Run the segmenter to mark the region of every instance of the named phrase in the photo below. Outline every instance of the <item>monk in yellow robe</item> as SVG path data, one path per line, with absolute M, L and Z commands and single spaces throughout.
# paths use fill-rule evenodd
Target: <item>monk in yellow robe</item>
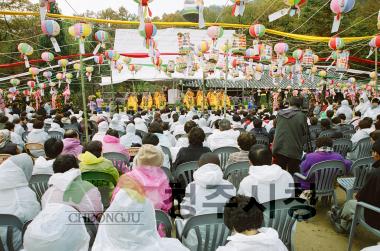
M 148 93 L 144 93 L 140 104 L 140 108 L 145 111 L 147 111 L 151 109 L 153 104 L 153 100 L 151 95 Z
M 165 94 L 162 92 L 160 94 L 160 103 L 159 105 L 160 109 L 164 109 L 166 107 L 167 101 Z
M 231 104 L 229 96 L 224 93 L 224 91 L 220 90 L 218 93 L 218 109 L 223 110 L 224 108 L 224 101 L 226 98 L 226 107 L 228 110 L 231 106 Z
M 128 98 L 127 103 L 127 110 L 132 110 L 136 112 L 138 109 L 138 99 L 136 95 L 135 94 L 131 94 Z
M 216 111 L 218 109 L 218 105 L 217 94 L 215 91 L 209 91 L 207 95 L 208 102 L 211 107 L 212 110 Z
M 161 94 L 157 91 L 156 91 L 153 96 L 153 103 L 156 109 L 160 109 L 160 96 Z
M 188 89 L 183 99 L 183 102 L 186 108 L 189 110 L 193 109 L 195 105 L 194 94 L 190 89 Z
M 203 110 L 206 106 L 205 101 L 203 96 L 203 92 L 202 90 L 198 90 L 196 96 L 196 103 L 197 107 L 201 108 Z

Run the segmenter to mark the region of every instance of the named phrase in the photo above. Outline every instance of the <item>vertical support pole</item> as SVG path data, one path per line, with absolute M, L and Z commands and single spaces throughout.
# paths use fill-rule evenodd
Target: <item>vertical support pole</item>
M 110 71 L 111 87 L 111 96 L 112 106 L 115 107 L 115 98 L 114 91 L 113 80 L 112 67 L 112 63 L 110 59 L 109 61 Z M 111 102 L 110 103 L 110 113 L 112 116 L 112 111 Z
M 378 79 L 378 52 L 379 48 L 375 48 L 375 71 L 376 75 L 375 82 L 375 92 L 377 96 Z
M 205 109 L 205 74 L 202 69 L 202 113 L 204 113 Z
M 87 108 L 85 91 L 84 78 L 84 69 L 83 60 L 83 56 L 84 55 L 80 54 L 80 63 L 81 69 L 80 67 L 81 85 L 81 89 L 83 106 L 84 118 L 84 122 L 85 122 L 84 126 L 85 131 L 86 143 L 90 142 L 89 141 L 88 128 L 88 117 Z
M 227 46 L 226 53 L 226 59 L 225 63 L 226 65 L 225 82 L 224 99 L 224 116 L 226 119 L 226 109 L 227 89 L 228 73 L 229 68 L 228 67 L 228 63 L 229 63 L 228 59 L 229 55 L 228 40 L 226 42 L 226 48 Z

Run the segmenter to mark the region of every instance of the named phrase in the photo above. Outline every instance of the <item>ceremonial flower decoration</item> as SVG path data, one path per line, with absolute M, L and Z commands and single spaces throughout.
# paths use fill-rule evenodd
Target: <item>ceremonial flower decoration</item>
M 53 20 L 45 20 L 41 22 L 41 27 L 43 34 L 47 35 L 49 37 L 56 52 L 61 52 L 61 51 L 60 47 L 55 37 L 60 34 L 60 27 L 59 23 Z

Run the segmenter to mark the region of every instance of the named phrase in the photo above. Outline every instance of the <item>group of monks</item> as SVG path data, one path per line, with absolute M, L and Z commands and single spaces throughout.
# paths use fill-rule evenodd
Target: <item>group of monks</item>
M 195 106 L 199 108 L 203 108 L 207 109 L 209 106 L 213 110 L 222 110 L 224 107 L 224 103 L 226 100 L 226 107 L 229 108 L 231 107 L 231 103 L 230 99 L 228 95 L 225 95 L 223 90 L 213 91 L 208 91 L 207 95 L 204 95 L 202 90 L 198 90 L 196 96 L 194 96 L 194 92 L 190 89 L 188 89 L 183 98 L 183 103 L 188 110 L 193 109 Z
M 139 106 L 141 110 L 150 110 L 154 107 L 156 109 L 162 109 L 166 107 L 167 102 L 166 95 L 162 92 L 155 92 L 153 95 L 153 99 L 150 93 L 144 93 L 141 99 L 140 106 L 138 103 L 138 98 L 134 93 L 130 94 L 127 100 L 127 106 L 128 110 L 130 110 L 137 111 Z
M 182 98 L 183 105 L 189 110 L 190 110 L 196 107 L 202 109 L 208 109 L 210 106 L 212 110 L 222 110 L 224 107 L 224 102 L 226 98 L 226 107 L 229 108 L 231 107 L 231 102 L 229 96 L 225 95 L 223 90 L 213 91 L 208 91 L 207 95 L 204 95 L 202 90 L 198 90 L 195 96 L 193 91 L 189 88 Z M 166 95 L 162 92 L 153 92 L 153 96 L 149 93 L 145 92 L 142 96 L 140 104 L 138 101 L 138 97 L 134 93 L 130 94 L 127 100 L 127 109 L 136 111 L 139 109 L 147 111 L 153 108 L 158 109 L 162 109 L 166 107 L 167 101 Z

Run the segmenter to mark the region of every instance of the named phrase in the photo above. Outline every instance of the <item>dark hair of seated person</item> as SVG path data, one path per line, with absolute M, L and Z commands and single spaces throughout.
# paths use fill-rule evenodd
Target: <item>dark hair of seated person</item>
M 33 128 L 36 129 L 42 129 L 44 126 L 44 122 L 37 119 L 35 119 L 33 123 Z
M 44 148 L 45 154 L 48 159 L 53 159 L 57 158 L 57 156 L 61 154 L 62 151 L 64 146 L 62 140 L 53 138 L 50 138 L 44 142 Z
M 161 134 L 163 133 L 163 129 L 160 123 L 156 121 L 153 121 L 149 126 L 148 131 L 151 133 L 157 133 Z
M 184 131 L 187 133 L 185 134 L 189 134 L 189 133 L 193 128 L 197 127 L 197 125 L 194 121 L 190 120 L 191 121 L 187 121 L 184 126 Z
M 253 134 L 246 132 L 242 132 L 239 136 L 237 140 L 238 144 L 238 145 L 241 149 L 241 150 L 245 151 L 249 151 L 252 146 L 256 144 L 256 138 Z
M 159 138 L 153 133 L 147 133 L 142 139 L 142 143 L 143 145 L 148 144 L 150 144 L 156 146 L 159 144 Z
M 109 135 L 114 137 L 119 138 L 119 134 L 117 130 L 112 129 L 108 129 L 106 133 L 106 135 Z
M 271 165 L 272 161 L 272 153 L 268 147 L 268 146 L 258 144 L 251 147 L 251 148 L 249 151 L 248 157 L 253 166 L 260 166 L 267 165 Z
M 215 164 L 219 166 L 220 166 L 220 160 L 218 155 L 214 153 L 210 152 L 202 154 L 198 161 L 198 166 L 200 167 L 207 164 Z
M 98 141 L 91 141 L 84 147 L 83 152 L 89 152 L 98 158 L 100 158 L 102 154 L 102 142 Z
M 69 138 L 79 138 L 79 135 L 77 131 L 76 130 L 68 129 L 70 130 L 66 130 L 64 134 L 64 139 Z
M 242 233 L 248 231 L 256 230 L 262 227 L 264 217 L 263 216 L 264 207 L 257 202 L 255 198 L 241 195 L 236 195 L 238 196 L 231 197 L 225 205 L 224 210 L 224 223 L 230 230 L 238 233 Z
M 73 168 L 78 169 L 79 169 L 78 161 L 77 160 L 74 155 L 59 155 L 55 160 L 53 164 L 53 169 L 54 173 L 63 173 Z
M 206 136 L 205 135 L 204 131 L 201 128 L 195 127 L 191 129 L 188 136 L 189 144 L 189 145 L 198 147 L 202 147 L 203 145 L 203 141 L 204 141 Z
M 316 139 L 316 146 L 317 148 L 326 147 L 331 147 L 329 148 L 333 147 L 333 142 L 332 138 L 328 137 L 320 137 Z

